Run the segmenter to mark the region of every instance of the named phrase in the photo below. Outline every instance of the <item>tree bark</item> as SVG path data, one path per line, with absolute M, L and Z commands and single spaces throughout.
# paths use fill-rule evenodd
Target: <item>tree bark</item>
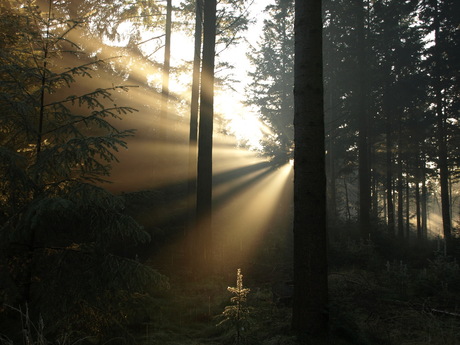
M 417 238 L 420 242 L 423 238 L 422 234 L 421 215 L 421 207 L 420 186 L 420 168 L 419 164 L 417 164 L 416 171 L 415 188 L 416 186 L 415 192 L 416 214 L 416 222 Z
M 383 103 L 384 111 L 386 118 L 386 183 L 387 217 L 387 224 L 388 232 L 390 236 L 394 236 L 395 232 L 395 219 L 394 214 L 393 191 L 393 183 L 392 162 L 393 164 L 392 155 L 392 132 L 391 117 L 390 112 L 387 105 L 388 99 L 387 90 L 384 90 L 384 98 Z
M 189 134 L 189 147 L 188 170 L 188 190 L 189 210 L 194 210 L 196 206 L 196 193 L 197 183 L 196 179 L 197 171 L 197 149 L 198 127 L 199 95 L 200 97 L 200 78 L 201 56 L 203 13 L 202 0 L 196 0 L 194 51 L 192 85 L 191 100 Z M 190 212 L 189 218 L 189 222 L 192 226 L 194 224 L 195 216 L 195 212 Z
M 365 49 L 365 36 L 364 32 L 365 28 L 364 17 L 364 0 L 357 0 L 357 27 L 356 31 L 357 35 L 357 62 L 358 70 L 357 74 L 358 82 L 357 94 L 359 125 L 358 147 L 359 155 L 358 159 L 359 163 L 359 220 L 361 237 L 368 240 L 370 232 L 370 211 L 371 199 L 369 153 L 368 137 L 369 133 L 368 123 L 366 85 L 365 77 L 366 73 L 365 68 L 366 64 Z
M 399 129 L 398 140 L 397 168 L 397 191 L 398 195 L 397 202 L 397 222 L 398 236 L 402 241 L 404 238 L 404 230 L 403 207 L 404 200 L 403 195 L 403 173 L 402 158 L 401 135 L 401 121 L 399 118 L 398 125 Z
M 422 231 L 422 237 L 426 240 L 428 236 L 428 227 L 427 223 L 428 221 L 428 216 L 427 205 L 428 193 L 426 183 L 426 171 L 425 173 L 426 164 L 425 159 L 423 159 L 421 165 L 422 186 L 421 201 L 421 209 Z
M 441 79 L 439 68 L 441 64 L 441 56 L 439 47 L 440 43 L 440 28 L 438 8 L 438 0 L 435 0 L 434 26 L 435 34 L 435 48 L 434 52 L 435 64 L 435 76 L 436 80 L 434 81 L 435 91 L 436 114 L 438 130 L 437 132 L 438 140 L 438 165 L 440 182 L 441 206 L 443 229 L 443 233 L 446 244 L 447 253 L 450 254 L 452 249 L 451 246 L 451 220 L 450 211 L 449 188 L 448 182 L 449 176 L 447 153 L 446 122 L 443 107 L 443 101 Z
M 324 124 L 322 62 L 322 21 L 321 0 L 296 0 L 295 5 L 295 48 L 294 127 L 295 138 L 294 167 L 294 284 L 292 329 L 300 336 L 310 335 L 316 337 L 326 337 L 328 325 L 327 304 L 328 300 L 327 261 L 326 204 L 325 145 Z
M 172 0 L 167 0 L 166 13 L 165 36 L 165 40 L 164 57 L 162 73 L 162 86 L 160 110 L 161 121 L 162 125 L 160 130 L 163 131 L 163 140 L 167 140 L 169 134 L 167 129 L 168 125 L 167 121 L 168 117 L 169 89 L 170 61 L 171 51 L 171 38 L 172 16 Z
M 215 49 L 216 27 L 216 0 L 205 0 L 204 7 L 203 44 L 201 82 L 200 105 L 199 135 L 198 142 L 197 186 L 197 195 L 196 214 L 198 230 L 198 241 L 200 242 L 198 246 L 201 250 L 198 254 L 198 259 L 203 263 L 202 270 L 212 271 L 211 265 L 212 253 L 212 161 L 213 127 L 214 87 L 214 71 Z
M 406 177 L 405 186 L 405 231 L 406 229 L 405 236 L 408 243 L 410 240 L 410 188 L 408 179 Z

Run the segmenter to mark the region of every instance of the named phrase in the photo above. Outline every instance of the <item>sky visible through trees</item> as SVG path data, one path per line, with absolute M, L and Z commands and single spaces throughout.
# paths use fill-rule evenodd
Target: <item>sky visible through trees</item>
M 311 42 L 294 28 L 295 0 L 162 0 L 79 0 L 0 0 L 0 243 L 0 345 L 23 342 L 38 343 L 31 338 L 66 339 L 104 343 L 116 337 L 130 344 L 194 344 L 269 343 L 292 344 L 305 323 L 303 307 L 319 322 L 320 333 L 340 337 L 341 318 L 352 320 L 352 343 L 404 343 L 409 337 L 403 326 L 394 333 L 385 332 L 395 312 L 412 321 L 418 340 L 442 333 L 444 343 L 456 343 L 460 336 L 457 317 L 447 333 L 438 314 L 458 317 L 458 296 L 452 291 L 459 281 L 460 175 L 459 78 L 460 62 L 460 3 L 455 0 L 323 0 L 315 13 L 318 34 L 322 9 L 322 89 L 318 70 L 303 61 L 303 68 L 295 68 L 295 41 L 302 45 L 303 57 L 312 58 Z M 245 276 L 244 330 L 237 314 L 236 328 L 215 329 L 215 317 L 225 309 L 227 286 L 233 282 L 236 274 Z M 312 102 L 303 105 L 294 124 L 294 91 L 297 86 L 297 106 L 305 99 L 321 99 L 313 122 Z M 433 319 L 429 331 L 414 324 L 426 323 L 427 312 Z M 304 130 L 322 123 L 325 134 Z M 293 333 L 290 326 L 293 290 L 295 298 Z M 311 189 L 293 190 L 294 180 Z M 303 300 L 317 293 L 319 303 Z M 318 79 L 302 77 L 307 70 Z M 298 17 L 301 26 L 308 10 Z M 312 291 L 307 296 L 298 287 Z M 411 315 L 400 306 L 410 306 Z

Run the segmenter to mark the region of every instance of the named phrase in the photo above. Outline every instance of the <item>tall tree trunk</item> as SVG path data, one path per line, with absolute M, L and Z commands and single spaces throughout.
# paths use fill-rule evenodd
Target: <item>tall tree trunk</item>
M 389 109 L 389 103 L 388 86 L 384 87 L 383 103 L 383 107 L 385 115 L 386 129 L 385 127 L 386 137 L 386 194 L 387 216 L 387 222 L 388 232 L 390 236 L 394 236 L 395 232 L 395 218 L 394 214 L 393 193 L 393 179 L 392 166 L 393 162 L 392 155 L 392 149 L 393 145 L 392 138 L 392 132 L 391 113 Z
M 197 145 L 198 141 L 198 118 L 200 90 L 200 78 L 201 58 L 203 19 L 203 0 L 196 0 L 195 17 L 194 57 L 193 64 L 192 86 L 191 97 L 189 135 L 188 170 L 187 192 L 188 206 L 188 226 L 185 231 L 184 235 L 185 239 L 184 253 L 191 258 L 198 254 L 192 249 L 196 247 L 192 242 L 191 230 L 196 228 L 196 211 L 197 189 L 197 157 L 198 149 Z
M 294 222 L 293 226 L 294 236 L 294 286 L 292 327 L 296 333 L 303 336 L 307 334 L 319 337 L 326 337 L 328 325 L 327 305 L 328 301 L 326 211 L 325 137 L 324 128 L 322 61 L 322 21 L 321 0 L 296 0 L 295 5 L 295 49 L 294 126 L 295 140 L 294 163 Z
M 408 179 L 406 176 L 405 187 L 405 202 L 405 226 L 406 232 L 405 236 L 408 242 L 409 240 L 410 242 L 410 197 L 409 199 L 410 193 L 410 188 Z
M 193 66 L 192 87 L 191 98 L 189 138 L 188 176 L 188 190 L 189 210 L 195 210 L 196 204 L 196 191 L 197 159 L 198 118 L 200 87 L 201 48 L 202 42 L 203 8 L 202 0 L 196 0 L 195 19 L 194 55 Z M 190 212 L 189 219 L 190 225 L 194 225 L 195 212 Z
M 335 166 L 334 143 L 334 136 L 335 135 L 331 134 L 327 142 L 328 146 L 327 151 L 327 156 L 326 175 L 328 179 L 327 186 L 328 191 L 327 195 L 328 199 L 327 204 L 328 220 L 329 224 L 328 227 L 334 226 L 337 220 L 337 194 L 336 179 L 337 179 Z M 328 105 L 329 109 L 333 109 L 334 105 L 334 99 L 335 93 L 333 87 L 331 87 L 329 96 Z
M 346 212 L 347 218 L 347 222 L 350 222 L 351 220 L 351 213 L 349 200 L 348 189 L 347 183 L 345 178 L 343 178 L 344 188 L 345 192 Z
M 48 81 L 48 59 L 50 48 L 49 44 L 50 40 L 51 21 L 53 9 L 53 0 L 49 0 L 48 9 L 48 15 L 46 25 L 46 35 L 44 39 L 43 51 L 43 63 L 41 75 L 40 103 L 37 134 L 35 165 L 39 163 L 41 153 L 42 152 L 43 129 L 45 118 L 45 98 Z M 35 263 L 36 237 L 36 228 L 32 226 L 30 237 L 27 245 L 28 249 L 26 264 L 24 288 L 24 302 L 31 305 L 31 295 Z M 41 176 L 37 168 L 37 173 L 35 177 L 34 186 L 33 199 L 39 197 L 43 190 L 43 185 Z
M 378 219 L 379 213 L 379 197 L 378 188 L 377 173 L 375 169 L 371 169 L 371 190 L 372 202 L 371 213 L 372 219 L 375 223 Z M 371 155 L 373 161 L 375 158 L 375 150 L 372 150 Z
M 441 78 L 439 68 L 442 62 L 441 60 L 440 47 L 440 26 L 438 8 L 438 0 L 435 0 L 434 28 L 435 30 L 435 48 L 434 52 L 435 56 L 436 79 L 434 83 L 435 89 L 435 93 L 436 113 L 438 129 L 437 133 L 438 139 L 438 167 L 440 176 L 441 200 L 441 207 L 443 227 L 443 232 L 446 243 L 447 252 L 450 254 L 452 249 L 451 246 L 451 220 L 450 211 L 449 188 L 448 182 L 449 176 L 447 153 L 446 122 L 443 106 L 443 99 L 441 87 Z
M 333 226 L 337 220 L 337 204 L 336 200 L 337 196 L 336 189 L 336 177 L 334 156 L 333 149 L 332 150 L 333 142 L 332 137 L 329 142 L 329 146 L 327 158 L 328 172 L 328 182 L 327 186 L 328 190 L 327 197 L 328 195 L 328 217 L 329 225 Z
M 365 77 L 366 73 L 365 69 L 366 63 L 365 48 L 366 44 L 365 39 L 364 0 L 356 0 L 357 6 L 357 27 L 356 31 L 357 35 L 357 59 L 358 73 L 357 71 L 358 85 L 356 97 L 358 104 L 359 130 L 358 144 L 359 158 L 359 220 L 361 236 L 366 239 L 370 236 L 370 207 L 371 203 L 370 184 L 369 151 L 369 145 L 368 141 L 369 129 L 367 109 L 366 81 Z
M 395 108 L 391 106 L 392 101 L 390 93 L 391 91 L 391 68 L 392 70 L 391 61 L 392 61 L 391 56 L 385 56 L 385 60 L 383 63 L 383 72 L 384 78 L 383 85 L 382 108 L 385 119 L 386 154 L 386 189 L 387 211 L 388 216 L 387 219 L 387 225 L 389 236 L 395 236 L 395 212 L 393 194 L 393 144 L 393 117 L 392 113 Z M 391 46 L 388 29 L 388 23 L 385 23 L 385 26 L 383 30 L 383 38 L 384 42 L 387 47 Z M 383 21 L 387 21 L 386 17 Z
M 416 226 L 417 238 L 419 241 L 423 238 L 422 234 L 421 215 L 421 207 L 420 186 L 420 174 L 421 176 L 420 167 L 420 163 L 418 158 L 417 162 L 415 178 L 415 188 L 416 186 L 415 192 L 416 214 Z
M 206 0 L 204 4 L 203 47 L 203 53 L 201 79 L 200 110 L 197 171 L 197 196 L 196 213 L 198 232 L 199 230 L 198 238 L 200 251 L 197 258 L 203 265 L 202 270 L 212 271 L 211 263 L 212 255 L 212 160 L 214 96 L 214 71 L 215 49 L 216 27 L 216 0 Z
M 427 224 L 428 218 L 427 206 L 428 198 L 428 194 L 426 182 L 426 170 L 425 172 L 426 164 L 425 159 L 423 159 L 421 163 L 421 173 L 422 181 L 421 202 L 421 210 L 422 232 L 422 236 L 425 241 L 428 237 L 428 228 Z
M 167 0 L 166 13 L 165 36 L 165 40 L 164 57 L 162 73 L 162 93 L 160 108 L 160 112 L 162 127 L 160 130 L 163 131 L 163 140 L 167 140 L 169 135 L 169 129 L 167 129 L 168 123 L 168 115 L 169 91 L 170 67 L 171 45 L 171 38 L 172 16 L 172 0 Z
M 404 199 L 403 194 L 403 173 L 402 158 L 401 135 L 400 130 L 401 132 L 401 123 L 399 120 L 398 128 L 399 126 L 399 131 L 397 163 L 397 191 L 398 195 L 397 202 L 397 216 L 398 222 L 397 220 L 398 237 L 403 240 L 404 237 L 404 230 L 403 207 L 403 203 Z

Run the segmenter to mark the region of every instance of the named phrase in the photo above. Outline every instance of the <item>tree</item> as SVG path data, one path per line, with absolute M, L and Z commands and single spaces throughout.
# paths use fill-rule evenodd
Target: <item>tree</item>
M 255 67 L 254 71 L 249 73 L 252 80 L 246 89 L 248 104 L 256 106 L 259 110 L 261 119 L 267 126 L 273 130 L 273 134 L 262 142 L 264 152 L 266 156 L 280 164 L 287 163 L 292 156 L 293 134 L 292 122 L 293 118 L 293 99 L 292 95 L 294 54 L 294 36 L 293 32 L 294 4 L 293 0 L 278 0 L 272 5 L 267 6 L 266 11 L 271 18 L 264 21 L 263 33 L 261 39 L 260 47 L 253 48 L 249 56 L 251 62 Z
M 458 57 L 459 47 L 458 39 L 460 34 L 458 14 L 459 4 L 455 1 L 424 0 L 421 14 L 426 23 L 427 32 L 434 33 L 434 41 L 432 46 L 428 49 L 427 70 L 430 80 L 429 95 L 434 107 L 429 109 L 436 120 L 436 137 L 437 153 L 435 159 L 439 172 L 441 203 L 441 211 L 443 226 L 443 234 L 446 241 L 448 253 L 452 253 L 452 229 L 450 209 L 449 184 L 449 178 L 451 174 L 449 165 L 454 165 L 449 160 L 450 143 L 454 137 L 459 135 L 457 122 L 459 105 L 458 94 L 458 73 L 460 62 Z
M 192 79 L 192 88 L 190 106 L 189 140 L 188 174 L 188 194 L 190 215 L 189 216 L 189 221 L 192 226 L 195 220 L 195 209 L 196 185 L 197 163 L 198 121 L 200 87 L 201 48 L 202 44 L 203 7 L 202 0 L 197 0 L 195 4 L 195 22 L 194 45 L 194 53 Z
M 361 78 L 356 78 L 357 73 L 356 52 L 356 40 L 355 28 L 357 21 L 356 17 L 357 9 L 356 2 L 344 1 L 323 1 L 324 13 L 324 37 L 323 46 L 325 102 L 325 113 L 327 160 L 326 166 L 328 179 L 328 195 L 330 199 L 328 203 L 328 219 L 331 225 L 342 217 L 351 220 L 350 202 L 354 198 L 349 198 L 348 187 L 341 187 L 341 184 L 335 183 L 336 179 L 356 180 L 355 172 L 357 168 L 358 156 L 356 150 L 358 146 L 356 133 L 360 131 L 355 117 L 358 99 L 354 96 Z
M 198 237 L 199 245 L 198 260 L 207 265 L 208 269 L 211 261 L 212 249 L 212 220 L 211 216 L 212 206 L 212 150 L 214 99 L 214 74 L 216 27 L 216 0 L 206 0 L 204 4 L 203 42 L 200 103 L 199 126 L 198 151 L 197 178 L 197 192 L 196 215 L 198 231 L 199 231 Z
M 90 90 L 75 87 L 75 83 L 98 73 L 105 62 L 101 60 L 80 60 L 83 64 L 69 67 L 64 64 L 64 58 L 85 56 L 78 46 L 68 38 L 69 33 L 78 26 L 78 21 L 55 15 L 53 9 L 54 1 L 48 1 L 48 12 L 40 13 L 32 0 L 18 6 L 14 1 L 9 9 L 2 8 L 0 14 L 1 33 L 10 33 L 0 46 L 0 128 L 0 172 L 2 176 L 0 206 L 1 286 L 2 296 L 7 296 L 6 303 L 14 305 L 27 303 L 34 317 L 40 313 L 49 325 L 53 320 L 56 332 L 87 331 L 107 335 L 111 326 L 128 324 L 121 309 L 130 307 L 125 298 L 137 292 L 144 292 L 143 303 L 152 303 L 148 291 L 167 284 L 165 277 L 126 255 L 126 249 L 149 241 L 150 237 L 134 219 L 123 213 L 123 198 L 112 195 L 100 186 L 110 173 L 110 164 L 117 160 L 114 152 L 126 146 L 125 139 L 135 133 L 131 130 L 118 130 L 113 122 L 136 110 L 115 104 L 117 92 L 128 90 L 125 86 L 112 86 Z M 126 332 L 122 328 L 112 328 L 112 332 Z M 120 302 L 115 309 L 109 300 Z M 81 94 L 69 93 L 76 90 Z
M 371 195 L 370 170 L 369 153 L 369 121 L 367 101 L 367 78 L 366 59 L 367 43 L 365 37 L 365 17 L 364 13 L 365 9 L 363 0 L 356 0 L 357 7 L 356 11 L 357 15 L 356 32 L 356 45 L 357 49 L 356 54 L 357 71 L 358 83 L 356 93 L 358 108 L 359 128 L 358 141 L 359 162 L 358 166 L 359 176 L 359 214 L 360 232 L 363 239 L 368 239 L 370 232 L 370 217 Z
M 295 2 L 295 22 L 294 117 L 295 148 L 294 154 L 294 290 L 292 328 L 299 334 L 310 334 L 323 337 L 327 334 L 328 322 L 327 306 L 328 300 L 327 261 L 326 204 L 325 147 L 323 97 L 322 60 L 322 20 L 321 1 L 306 0 Z
M 162 72 L 162 98 L 160 106 L 161 108 L 160 112 L 161 120 L 165 138 L 168 136 L 166 128 L 168 116 L 169 92 L 170 67 L 171 47 L 171 40 L 172 18 L 172 0 L 167 0 L 166 11 L 165 34 L 164 57 Z M 166 163 L 162 162 L 164 164 Z

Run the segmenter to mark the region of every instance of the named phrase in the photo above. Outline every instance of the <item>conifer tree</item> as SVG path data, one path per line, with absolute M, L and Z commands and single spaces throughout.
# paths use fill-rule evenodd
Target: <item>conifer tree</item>
M 213 130 L 214 108 L 214 84 L 215 62 L 216 24 L 216 6 L 217 4 L 215 0 L 207 0 L 204 5 L 203 16 L 203 44 L 200 101 L 199 124 L 198 150 L 197 173 L 197 189 L 196 216 L 199 231 L 198 238 L 199 243 L 197 257 L 199 262 L 205 265 L 201 268 L 211 270 L 212 253 L 212 162 Z
M 323 339 L 327 336 L 328 324 L 328 284 L 326 208 L 325 143 L 324 133 L 322 35 L 322 20 L 321 1 L 313 0 L 295 1 L 295 77 L 294 99 L 295 107 L 294 122 L 295 140 L 294 163 L 294 218 L 293 222 L 294 242 L 294 289 L 292 327 L 295 332 L 303 338 L 309 335 Z
M 241 272 L 241 269 L 237 269 L 237 278 L 235 287 L 229 287 L 226 289 L 234 295 L 230 298 L 233 305 L 227 306 L 222 314 L 223 320 L 217 325 L 221 325 L 228 322 L 232 323 L 236 331 L 236 344 L 240 344 L 242 337 L 242 331 L 247 330 L 248 322 L 249 308 L 245 305 L 250 289 L 243 287 L 243 276 Z
M 452 253 L 453 249 L 452 242 L 452 216 L 450 211 L 449 180 L 454 166 L 458 166 L 458 160 L 449 158 L 458 156 L 455 152 L 455 144 L 459 136 L 458 125 L 460 104 L 458 94 L 459 89 L 458 72 L 460 65 L 459 54 L 460 20 L 458 16 L 460 7 L 458 1 L 423 0 L 421 15 L 425 22 L 426 31 L 434 34 L 434 40 L 427 52 L 426 67 L 430 86 L 428 90 L 429 98 L 434 106 L 427 109 L 435 120 L 436 134 L 435 140 L 437 151 L 434 158 L 439 172 L 441 208 L 444 238 L 447 242 L 448 253 Z
M 110 194 L 99 185 L 109 177 L 111 163 L 116 161 L 115 152 L 126 146 L 125 139 L 135 133 L 131 130 L 118 130 L 113 123 L 136 110 L 116 104 L 116 93 L 127 90 L 126 86 L 110 86 L 75 94 L 70 93 L 76 82 L 90 79 L 105 62 L 100 60 L 83 60 L 83 64 L 69 67 L 62 64 L 65 56 L 85 57 L 77 44 L 68 39 L 68 34 L 78 26 L 78 22 L 65 17 L 56 16 L 53 10 L 54 1 L 50 0 L 47 12 L 40 12 L 32 0 L 20 6 L 12 2 L 11 8 L 2 8 L 0 22 L 2 35 L 8 33 L 0 46 L 0 129 L 0 161 L 1 219 L 0 238 L 2 267 L 10 267 L 8 274 L 2 271 L 2 289 L 8 297 L 8 304 L 28 303 L 33 313 L 39 311 L 48 323 L 51 319 L 62 332 L 71 332 L 68 326 L 105 333 L 110 325 L 126 323 L 118 312 L 109 316 L 112 307 L 107 298 L 122 300 L 135 291 L 146 292 L 153 287 L 166 286 L 165 278 L 152 269 L 124 255 L 129 247 L 150 241 L 150 237 L 135 220 L 123 213 L 123 199 Z M 104 318 L 105 325 L 97 324 L 93 318 Z
M 255 69 L 249 75 L 253 81 L 246 87 L 247 96 L 247 103 L 259 108 L 261 120 L 273 130 L 273 134 L 262 142 L 264 152 L 267 156 L 281 164 L 286 163 L 292 156 L 293 134 L 293 96 L 294 36 L 293 32 L 294 4 L 292 0 L 277 0 L 274 4 L 266 7 L 265 11 L 270 17 L 265 20 L 259 47 L 253 48 L 248 56 Z

